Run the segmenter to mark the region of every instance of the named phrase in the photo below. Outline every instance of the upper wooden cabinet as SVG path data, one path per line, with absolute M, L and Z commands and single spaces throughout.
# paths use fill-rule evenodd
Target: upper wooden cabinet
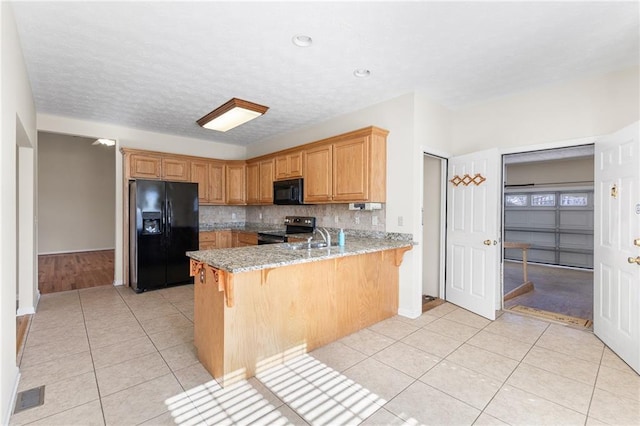
M 333 149 L 331 144 L 326 144 L 307 149 L 304 154 L 304 203 L 317 203 L 330 202 L 332 199 L 332 153 Z
M 161 172 L 162 158 L 159 156 L 155 156 L 143 154 L 131 154 L 129 157 L 129 168 L 128 173 L 129 177 L 134 178 L 161 179 Z
M 361 137 L 349 140 L 338 142 L 333 144 L 333 160 L 332 164 L 333 178 L 333 195 L 332 199 L 335 201 L 345 201 L 360 200 L 364 201 L 369 199 L 369 175 L 371 171 L 368 159 L 369 157 L 369 145 L 367 137 Z
M 280 180 L 303 177 L 303 154 L 302 150 L 300 150 L 276 156 L 275 159 L 275 167 L 274 180 Z
M 226 204 L 233 205 L 241 205 L 246 204 L 246 195 L 245 197 L 246 189 L 246 163 L 243 161 L 228 161 L 225 166 L 226 174 Z
M 273 191 L 274 169 L 274 158 L 266 158 L 268 159 L 257 160 L 248 162 L 246 166 L 246 203 L 251 205 L 264 204 L 273 204 Z
M 248 160 L 219 160 L 121 148 L 125 158 L 124 166 L 125 180 L 138 178 L 196 182 L 198 186 L 200 204 L 218 205 L 273 204 L 273 181 L 304 177 L 304 202 L 311 203 L 386 202 L 386 139 L 388 131 L 374 127 L 368 127 L 355 131 Z
M 191 177 L 191 182 L 198 183 L 198 195 L 199 203 L 204 203 L 208 202 L 209 163 L 205 161 L 191 161 L 191 169 L 190 173 Z
M 215 204 L 217 205 L 226 203 L 226 170 L 224 161 L 209 161 L 208 200 L 208 204 Z
M 274 170 L 274 159 L 270 159 L 266 160 L 260 161 L 259 166 L 259 197 L 258 202 L 261 204 L 273 204 L 273 192 Z
M 170 181 L 179 181 L 188 182 L 190 177 L 190 161 L 185 159 L 174 157 L 162 157 L 162 179 Z
M 260 186 L 259 175 L 259 162 L 249 162 L 246 166 L 246 203 L 251 205 L 254 204 L 259 204 L 259 190 Z
M 305 150 L 304 167 L 305 203 L 358 202 L 386 202 L 386 141 L 387 131 L 380 128 L 370 127 L 317 142 Z
M 225 204 L 225 182 L 224 161 L 205 161 L 193 160 L 191 163 L 191 182 L 198 184 L 199 204 Z

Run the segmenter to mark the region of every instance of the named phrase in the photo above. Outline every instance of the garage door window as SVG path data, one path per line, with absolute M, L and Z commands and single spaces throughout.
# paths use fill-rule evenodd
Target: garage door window
M 528 254 L 528 259 L 533 262 L 587 268 L 593 268 L 593 191 L 561 191 L 556 191 L 509 193 L 505 195 L 505 241 L 527 243 L 531 245 Z M 505 249 L 505 259 L 514 260 L 521 260 L 521 249 Z

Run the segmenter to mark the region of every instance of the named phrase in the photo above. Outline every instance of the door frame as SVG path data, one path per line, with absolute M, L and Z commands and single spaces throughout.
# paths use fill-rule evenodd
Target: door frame
M 504 160 L 505 155 L 515 154 L 539 151 L 565 148 L 583 145 L 595 144 L 600 137 L 595 136 L 591 137 L 580 138 L 558 141 L 548 143 L 533 145 L 505 148 L 499 149 L 503 171 L 503 181 L 504 179 L 504 171 L 505 167 Z M 497 294 L 499 298 L 499 308 L 504 311 L 504 251 L 503 249 L 500 258 L 501 263 L 500 268 L 501 272 L 497 290 Z M 501 216 L 501 226 L 500 233 L 502 241 L 504 241 L 504 181 L 501 190 L 500 206 Z
M 423 197 L 424 191 L 424 156 L 428 156 L 440 160 L 441 169 L 440 174 L 440 229 L 439 233 L 440 243 L 439 248 L 440 256 L 439 260 L 438 295 L 440 299 L 446 300 L 445 288 L 446 252 L 446 239 L 447 235 L 446 230 L 447 196 L 446 190 L 448 161 L 449 154 L 443 153 L 435 153 L 433 149 L 424 148 L 422 151 L 422 167 L 421 204 L 422 208 L 421 213 L 421 230 L 423 230 L 424 224 L 424 201 Z M 422 290 L 422 280 L 424 272 L 424 266 L 421 257 L 421 288 Z M 420 256 L 424 256 L 423 251 Z M 423 242 L 422 247 L 425 247 Z

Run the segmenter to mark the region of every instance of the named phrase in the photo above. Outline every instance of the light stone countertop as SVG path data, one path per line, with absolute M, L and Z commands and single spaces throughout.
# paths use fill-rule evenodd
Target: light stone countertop
M 207 250 L 186 252 L 188 256 L 195 260 L 209 264 L 215 268 L 234 273 L 238 273 L 310 262 L 363 254 L 405 247 L 410 247 L 414 245 L 413 241 L 387 238 L 369 238 L 347 237 L 346 244 L 343 248 L 338 247 L 294 250 L 285 248 L 287 243 Z

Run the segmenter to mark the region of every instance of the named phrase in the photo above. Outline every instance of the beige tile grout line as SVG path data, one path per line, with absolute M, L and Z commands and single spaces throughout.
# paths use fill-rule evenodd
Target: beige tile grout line
M 85 310 L 82 302 L 82 298 L 79 290 L 75 290 L 78 292 L 78 297 L 82 314 L 84 327 L 90 354 L 96 386 L 97 391 L 98 395 L 98 399 L 102 415 L 103 422 L 105 425 L 107 424 L 103 406 L 102 398 L 99 383 L 98 381 L 96 368 L 93 356 L 93 351 L 90 339 L 89 338 L 86 320 L 85 314 Z

